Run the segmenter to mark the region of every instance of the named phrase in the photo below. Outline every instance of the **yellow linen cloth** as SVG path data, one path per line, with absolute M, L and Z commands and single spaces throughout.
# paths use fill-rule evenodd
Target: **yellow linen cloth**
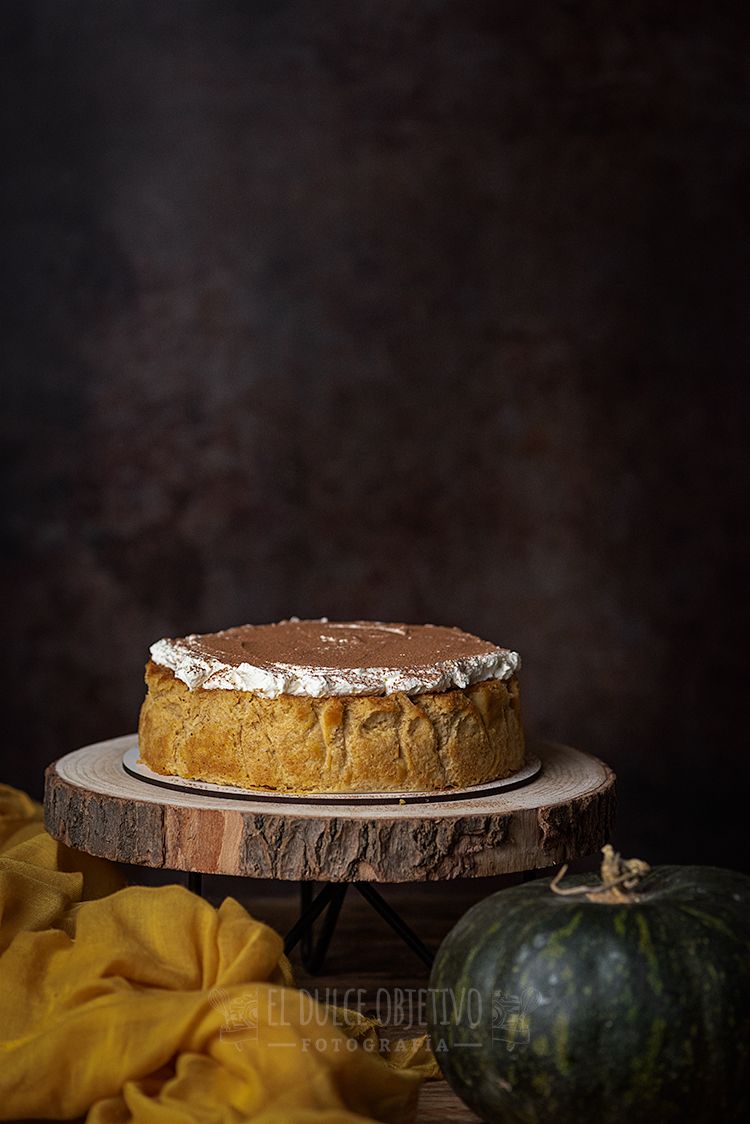
M 22 793 L 0 785 L 0 1119 L 87 1117 L 88 1124 L 227 1124 L 250 1120 L 263 1124 L 347 1124 L 374 1119 L 396 1124 L 413 1119 L 421 1079 L 435 1071 L 425 1040 L 412 1040 L 390 1066 L 378 1053 L 375 1024 L 353 1011 L 340 1018 L 294 987 L 279 935 L 229 898 L 217 909 L 180 886 L 126 888 L 115 865 L 70 850 L 44 832 L 40 807 Z

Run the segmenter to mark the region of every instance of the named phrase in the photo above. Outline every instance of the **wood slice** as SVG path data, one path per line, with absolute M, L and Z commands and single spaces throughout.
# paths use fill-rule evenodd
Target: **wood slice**
M 602 761 L 570 747 L 541 742 L 532 746 L 543 762 L 542 773 L 525 787 L 480 798 L 435 804 L 370 806 L 359 804 L 328 806 L 245 800 L 166 790 L 126 774 L 121 763 L 124 752 L 136 742 L 134 734 L 79 749 L 47 767 L 44 818 L 49 834 L 76 849 L 113 860 L 151 867 L 289 880 L 405 882 L 488 876 L 547 867 L 595 852 L 610 838 L 615 812 L 614 772 Z

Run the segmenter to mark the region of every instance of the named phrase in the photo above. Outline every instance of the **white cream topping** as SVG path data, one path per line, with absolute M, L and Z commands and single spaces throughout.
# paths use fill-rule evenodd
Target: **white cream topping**
M 463 655 L 416 668 L 378 667 L 312 667 L 288 663 L 271 663 L 261 666 L 248 662 L 229 664 L 201 649 L 201 635 L 192 635 L 179 639 L 162 639 L 150 647 L 153 662 L 167 668 L 190 689 L 233 690 L 252 692 L 266 698 L 276 698 L 282 694 L 313 697 L 365 695 L 387 695 L 400 692 L 410 695 L 466 687 L 471 684 L 492 679 L 508 680 L 520 667 L 520 657 L 515 651 L 497 647 L 480 654 Z M 340 642 L 337 636 L 320 636 L 333 644 Z M 394 631 L 394 627 L 377 624 L 373 626 Z

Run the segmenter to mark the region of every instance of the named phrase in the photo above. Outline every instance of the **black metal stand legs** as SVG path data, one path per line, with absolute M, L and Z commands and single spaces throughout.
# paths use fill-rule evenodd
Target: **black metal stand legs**
M 328 883 L 315 899 L 312 882 L 302 882 L 300 886 L 301 892 L 301 915 L 285 938 L 285 953 L 289 952 L 299 943 L 303 965 L 312 974 L 318 973 L 322 968 L 325 958 L 347 890 L 347 883 Z M 324 909 L 325 912 L 320 930 L 316 938 L 314 931 L 314 925 L 317 918 Z
M 358 891 L 383 919 L 388 923 L 407 945 L 422 961 L 430 969 L 434 960 L 434 954 L 376 889 L 370 882 L 359 882 L 354 884 Z
M 301 882 L 301 915 L 286 935 L 284 949 L 287 954 L 301 943 L 301 956 L 304 967 L 313 975 L 321 971 L 349 883 L 327 883 L 317 896 L 313 896 L 313 883 Z M 434 959 L 433 954 L 396 911 L 368 881 L 351 883 L 370 905 L 394 930 L 427 967 L 431 967 Z M 326 913 L 319 934 L 315 937 L 314 926 L 317 919 L 325 909 Z

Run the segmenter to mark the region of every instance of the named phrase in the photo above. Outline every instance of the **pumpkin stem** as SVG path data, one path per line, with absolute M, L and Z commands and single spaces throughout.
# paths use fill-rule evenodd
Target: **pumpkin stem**
M 550 883 L 550 890 L 561 896 L 579 896 L 584 895 L 590 900 L 607 903 L 625 902 L 634 900 L 633 892 L 640 881 L 651 869 L 649 864 L 639 859 L 625 860 L 608 844 L 601 849 L 603 855 L 600 872 L 601 884 L 563 887 L 560 884 L 568 869 L 568 864 L 564 864 Z

